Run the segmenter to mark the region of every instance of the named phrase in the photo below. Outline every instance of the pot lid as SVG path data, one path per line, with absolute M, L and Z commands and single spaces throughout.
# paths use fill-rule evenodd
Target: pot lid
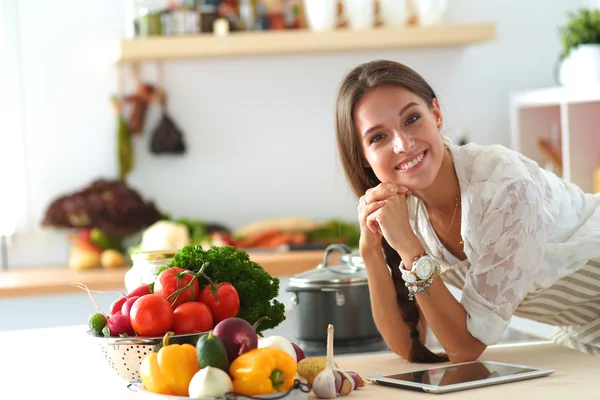
M 364 262 L 362 258 L 358 253 L 359 252 L 352 252 L 354 253 L 344 255 L 340 257 L 341 260 L 343 264 L 348 264 L 352 263 L 354 265 L 358 267 L 363 267 L 364 269 Z
M 323 263 L 318 265 L 317 268 L 292 276 L 289 281 L 290 285 L 294 286 L 335 285 L 343 285 L 365 283 L 367 282 L 367 276 L 362 259 L 359 255 L 353 253 L 347 246 L 334 244 L 327 247 L 325 251 L 324 259 Z M 337 265 L 333 266 L 328 264 L 329 254 L 335 250 L 342 250 L 345 254 L 340 258 L 343 265 Z

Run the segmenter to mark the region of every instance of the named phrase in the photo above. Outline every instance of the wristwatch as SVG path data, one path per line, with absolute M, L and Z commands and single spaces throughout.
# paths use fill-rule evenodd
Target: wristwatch
M 435 278 L 439 274 L 440 268 L 439 263 L 432 257 L 428 254 L 425 254 L 415 257 L 410 270 L 403 268 L 403 261 L 401 264 L 400 268 L 402 276 L 409 293 L 409 299 L 412 300 L 415 293 L 422 293 L 426 294 L 427 290 Z

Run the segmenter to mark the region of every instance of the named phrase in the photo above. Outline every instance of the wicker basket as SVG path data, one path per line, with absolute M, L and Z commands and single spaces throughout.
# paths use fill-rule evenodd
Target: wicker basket
M 87 334 L 91 336 L 96 340 L 109 364 L 118 375 L 130 383 L 141 382 L 141 379 L 139 371 L 141 363 L 145 356 L 152 352 L 157 352 L 162 346 L 163 337 L 126 337 L 124 338 L 95 336 L 90 330 Z M 193 333 L 195 334 L 174 335 L 169 338 L 169 344 L 182 344 L 187 343 L 195 346 L 198 339 L 203 333 Z

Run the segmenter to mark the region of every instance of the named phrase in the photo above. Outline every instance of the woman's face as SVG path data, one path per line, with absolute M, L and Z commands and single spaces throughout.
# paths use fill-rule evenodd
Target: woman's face
M 354 109 L 354 119 L 366 162 L 381 182 L 394 182 L 405 186 L 412 190 L 421 190 L 430 186 L 437 175 L 444 157 L 444 147 L 439 130 L 442 124 L 442 117 L 437 99 L 434 99 L 431 109 L 419 96 L 408 90 L 398 86 L 384 85 L 370 90 L 359 100 Z

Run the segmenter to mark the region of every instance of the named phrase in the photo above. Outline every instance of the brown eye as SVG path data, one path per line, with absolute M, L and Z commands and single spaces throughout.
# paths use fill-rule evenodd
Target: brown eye
M 384 135 L 382 134 L 376 134 L 371 138 L 370 143 L 374 143 L 379 141 L 383 139 L 384 137 Z
M 409 116 L 406 121 L 405 126 L 408 125 L 415 123 L 421 117 L 417 114 L 412 114 L 414 115 Z

